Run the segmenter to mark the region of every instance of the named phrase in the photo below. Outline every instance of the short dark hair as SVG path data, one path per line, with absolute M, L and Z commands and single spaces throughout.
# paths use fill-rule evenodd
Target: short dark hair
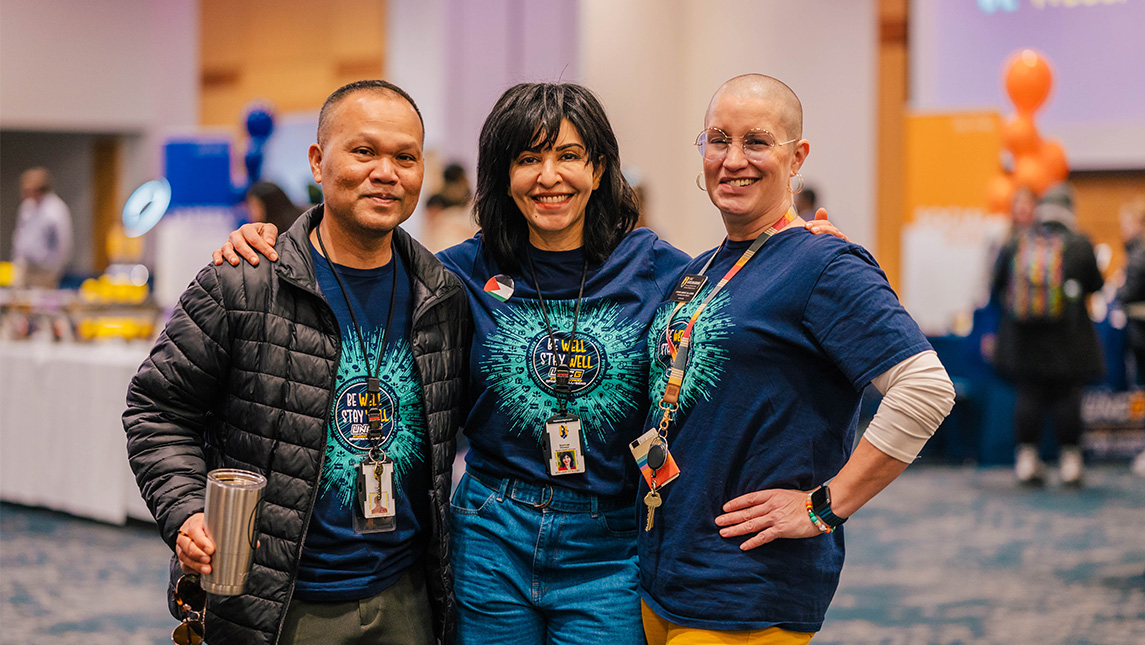
M 586 145 L 588 158 L 595 167 L 603 169 L 599 187 L 593 191 L 586 206 L 583 246 L 584 257 L 592 264 L 601 264 L 634 227 L 639 215 L 636 194 L 622 175 L 617 140 L 602 105 L 589 89 L 573 83 L 521 83 L 507 90 L 499 99 L 484 123 L 480 137 L 474 210 L 488 252 L 502 271 L 510 272 L 518 268 L 522 250 L 529 242 L 529 226 L 509 192 L 510 168 L 516 157 L 524 150 L 551 148 L 557 140 L 562 122 L 567 119 L 577 130 Z
M 458 163 L 450 163 L 443 169 L 443 179 L 447 182 L 453 182 L 464 178 L 466 174 L 465 167 Z
M 246 194 L 248 198 L 252 197 L 262 202 L 266 216 L 266 221 L 274 224 L 280 233 L 286 231 L 302 212 L 293 202 L 283 189 L 273 182 L 260 181 L 251 185 Z
M 419 109 L 411 96 L 397 85 L 384 80 L 362 80 L 344 85 L 333 92 L 325 101 L 320 111 L 316 138 L 319 145 L 323 144 L 324 132 L 328 129 L 330 114 L 337 105 L 351 94 L 364 91 L 393 94 L 408 102 L 418 116 L 422 131 L 421 139 L 424 143 L 425 131 L 424 121 Z
M 802 193 L 806 202 L 808 203 L 810 207 L 814 208 L 818 203 L 816 191 L 812 188 L 808 187 L 802 190 Z

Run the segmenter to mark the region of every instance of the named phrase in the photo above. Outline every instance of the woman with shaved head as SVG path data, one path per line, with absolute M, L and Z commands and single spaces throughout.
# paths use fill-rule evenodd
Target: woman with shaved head
M 656 427 L 680 472 L 677 478 L 655 477 L 639 490 L 644 516 L 638 541 L 644 625 L 649 643 L 806 643 L 819 629 L 838 582 L 843 560 L 843 522 L 904 470 L 953 405 L 954 388 L 930 345 L 899 302 L 873 257 L 862 248 L 832 236 L 814 236 L 803 228 L 792 204 L 811 145 L 803 136 L 801 103 L 789 87 L 774 78 L 755 74 L 735 77 L 716 90 L 696 142 L 704 168 L 697 181 L 719 211 L 728 234 L 724 243 L 689 263 L 680 282 L 701 286 L 663 303 L 652 323 L 648 350 L 653 359 L 649 392 L 653 405 L 647 426 Z M 852 451 L 861 393 L 870 382 L 886 395 L 864 437 Z

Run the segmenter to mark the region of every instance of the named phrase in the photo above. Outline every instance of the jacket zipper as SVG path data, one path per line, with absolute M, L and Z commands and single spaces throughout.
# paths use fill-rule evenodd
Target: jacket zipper
M 313 490 L 308 505 L 291 575 L 287 602 L 281 613 L 274 641 L 278 643 L 293 593 L 295 586 L 302 553 L 319 490 L 324 464 L 329 431 L 328 414 L 335 399 L 337 387 L 337 372 L 341 357 L 342 349 L 341 332 L 336 323 L 337 319 L 331 307 L 318 292 L 284 276 L 278 275 L 281 279 L 317 299 L 330 318 L 334 320 L 334 335 L 337 340 L 337 351 L 334 364 L 335 372 L 322 419 L 323 441 L 320 450 L 316 479 L 312 482 Z

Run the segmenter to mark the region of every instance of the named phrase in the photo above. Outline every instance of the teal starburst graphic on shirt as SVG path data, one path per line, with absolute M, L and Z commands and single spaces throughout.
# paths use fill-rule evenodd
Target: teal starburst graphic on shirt
M 387 342 L 380 373 L 382 393 L 383 434 L 382 447 L 394 464 L 395 495 L 401 495 L 400 482 L 423 458 L 427 429 L 420 381 L 416 378 L 412 352 L 406 338 L 392 338 Z M 319 495 L 334 494 L 338 503 L 344 506 L 350 504 L 356 492 L 357 465 L 368 452 L 368 440 L 347 436 L 350 428 L 357 428 L 344 420 L 361 418 L 362 409 L 346 402 L 365 393 L 366 364 L 353 327 L 347 327 L 342 332 L 343 345 L 336 385 L 336 396 L 327 425 L 328 438 Z M 369 366 L 378 369 L 374 358 L 379 354 L 382 338 L 381 329 L 366 334 L 366 350 L 371 358 Z
M 679 397 L 680 410 L 679 415 L 684 415 L 699 399 L 710 400 L 723 372 L 723 366 L 730 359 L 727 349 L 718 346 L 717 342 L 729 337 L 734 326 L 733 320 L 726 312 L 730 295 L 728 291 L 720 291 L 704 309 L 694 327 L 687 366 Z M 665 330 L 669 317 L 675 308 L 676 303 L 666 303 L 658 309 L 652 323 L 647 347 L 650 363 L 649 394 L 654 409 L 663 396 L 671 360 L 666 340 Z M 672 343 L 678 345 L 679 338 L 691 316 L 703 301 L 711 288 L 707 288 L 698 294 L 672 318 Z
M 503 414 L 507 416 L 512 434 L 532 438 L 541 445 L 544 422 L 557 411 L 553 371 L 558 364 L 570 367 L 570 387 L 572 394 L 568 409 L 580 417 L 585 433 L 603 442 L 614 426 L 636 409 L 641 399 L 640 384 L 647 376 L 646 358 L 639 344 L 644 331 L 643 325 L 625 316 L 619 306 L 600 301 L 582 305 L 576 333 L 572 341 L 567 340 L 574 318 L 575 300 L 547 301 L 555 342 L 549 339 L 539 302 L 522 300 L 493 312 L 497 329 L 486 341 L 487 357 L 481 361 L 480 366 Z

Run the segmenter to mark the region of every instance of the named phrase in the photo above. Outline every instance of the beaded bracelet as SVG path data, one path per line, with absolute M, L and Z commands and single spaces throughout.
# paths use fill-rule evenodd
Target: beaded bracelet
M 810 519 L 818 529 L 823 533 L 832 533 L 834 529 L 826 524 L 814 513 L 813 506 L 810 497 L 806 501 L 806 507 Z

